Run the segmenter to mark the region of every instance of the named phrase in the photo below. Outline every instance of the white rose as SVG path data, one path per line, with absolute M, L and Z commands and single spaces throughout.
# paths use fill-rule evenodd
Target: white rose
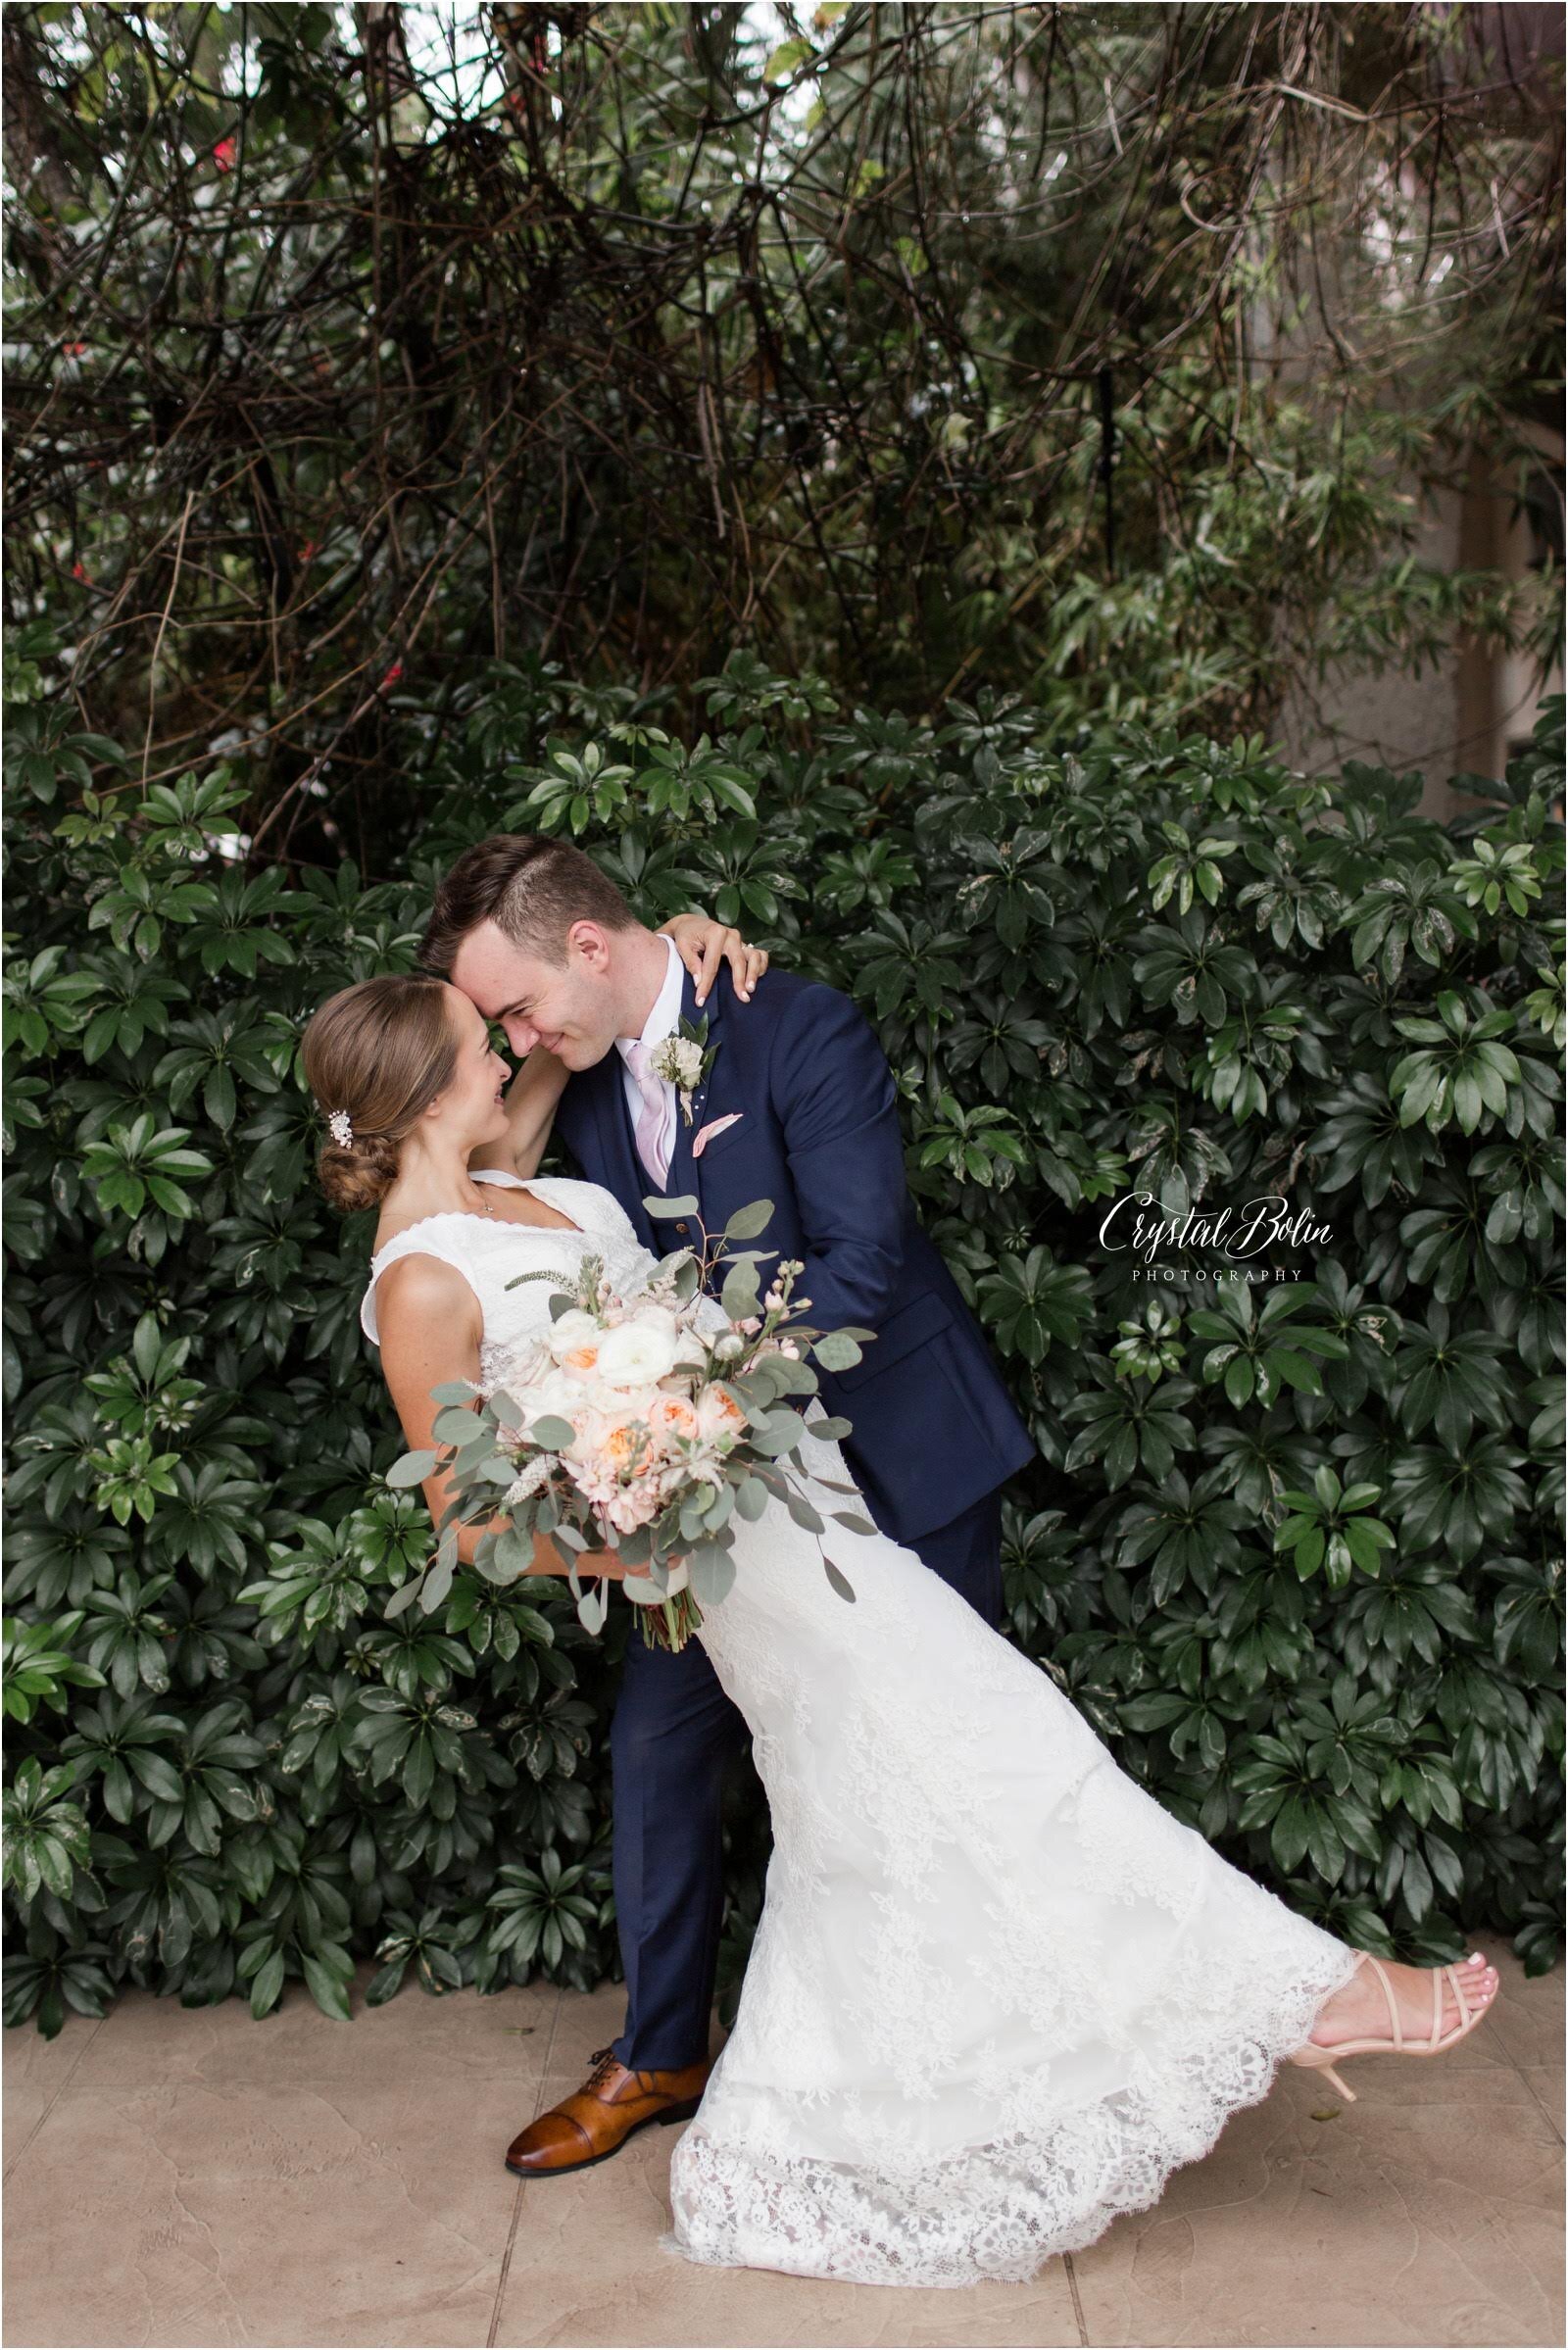
M 579 1397 L 581 1383 L 577 1376 L 562 1367 L 553 1367 L 528 1390 L 528 1400 L 541 1411 L 571 1413 Z
M 601 1418 L 610 1417 L 618 1422 L 628 1418 L 645 1419 L 661 1391 L 655 1386 L 634 1384 L 616 1385 L 609 1381 L 596 1380 L 584 1390 L 592 1408 Z
M 554 1322 L 544 1341 L 558 1361 L 574 1348 L 594 1344 L 600 1336 L 600 1326 L 595 1317 L 580 1308 L 569 1308 Z
M 668 1373 L 676 1360 L 676 1335 L 672 1317 L 654 1307 L 640 1317 L 607 1333 L 600 1346 L 595 1370 L 598 1381 L 614 1388 L 651 1385 Z

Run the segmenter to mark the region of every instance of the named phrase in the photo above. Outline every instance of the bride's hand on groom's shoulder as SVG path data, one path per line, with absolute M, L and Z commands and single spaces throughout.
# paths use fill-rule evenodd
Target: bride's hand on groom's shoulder
M 708 999 L 721 959 L 728 961 L 736 992 L 741 1001 L 749 1001 L 758 980 L 769 966 L 768 951 L 747 945 L 736 928 L 722 924 L 703 913 L 685 912 L 661 926 L 662 931 L 672 937 L 681 959 L 696 980 L 695 997 L 699 1008 Z

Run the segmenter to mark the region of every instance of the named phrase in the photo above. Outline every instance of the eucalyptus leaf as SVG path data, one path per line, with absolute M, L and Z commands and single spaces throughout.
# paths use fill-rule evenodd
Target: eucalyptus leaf
M 621 1580 L 621 1588 L 627 1599 L 635 1606 L 648 1607 L 661 1604 L 667 1594 L 666 1577 L 651 1564 L 647 1573 Z
M 706 1549 L 692 1556 L 689 1566 L 690 1588 L 700 1606 L 706 1609 L 716 1606 L 723 1600 L 733 1586 L 737 1570 L 733 1556 L 725 1550 Z
M 399 1458 L 386 1473 L 385 1482 L 393 1490 L 403 1490 L 417 1486 L 433 1474 L 437 1465 L 438 1455 L 433 1449 L 408 1452 Z
M 856 1595 L 847 1579 L 833 1561 L 824 1555 L 823 1564 L 827 1579 L 834 1590 L 841 1597 L 851 1602 L 855 1601 Z
M 495 1576 L 497 1580 L 514 1581 L 528 1574 L 533 1564 L 534 1548 L 532 1540 L 513 1526 L 504 1528 L 496 1538 L 494 1556 Z
M 746 1261 L 739 1261 L 726 1274 L 720 1291 L 720 1304 L 733 1323 L 751 1318 L 760 1311 L 760 1293 L 755 1269 Z
M 598 1581 L 590 1588 L 580 1589 L 576 1598 L 576 1611 L 580 1622 L 589 1634 L 596 1635 L 602 1631 L 609 1610 L 609 1587 L 607 1581 Z
M 533 1422 L 528 1430 L 529 1441 L 546 1451 L 559 1452 L 574 1441 L 575 1431 L 571 1423 L 559 1415 L 545 1414 Z
M 451 1591 L 456 1562 L 439 1561 L 430 1568 L 420 1596 L 422 1605 L 427 1612 L 432 1612 L 444 1603 Z
M 447 1405 L 437 1412 L 432 1423 L 432 1433 L 441 1444 L 462 1447 L 475 1439 L 476 1431 L 481 1435 L 488 1435 L 483 1418 L 472 1410 L 464 1406 Z
M 810 1502 L 802 1494 L 792 1492 L 788 1497 L 789 1514 L 795 1522 L 813 1534 L 824 1532 L 825 1522 Z

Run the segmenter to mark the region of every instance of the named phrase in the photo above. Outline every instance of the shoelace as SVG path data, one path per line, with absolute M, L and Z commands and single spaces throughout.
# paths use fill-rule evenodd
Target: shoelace
M 589 2064 L 595 2068 L 585 2085 L 587 2089 L 594 2089 L 611 2072 L 621 2070 L 620 2061 L 614 2054 L 613 2045 L 610 2044 L 589 2054 Z M 653 2091 L 652 2076 L 634 2070 L 632 2076 L 646 2094 Z
M 589 2062 L 594 2068 L 586 2086 L 592 2090 L 614 2070 L 619 2068 L 619 2060 L 614 2056 L 612 2044 L 591 2052 Z

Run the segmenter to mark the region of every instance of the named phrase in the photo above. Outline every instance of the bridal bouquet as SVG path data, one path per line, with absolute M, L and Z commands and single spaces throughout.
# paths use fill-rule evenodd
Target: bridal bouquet
M 710 1252 L 683 1248 L 663 1258 L 641 1292 L 623 1297 L 612 1288 L 598 1254 L 584 1256 L 575 1288 L 563 1289 L 558 1271 L 521 1274 L 515 1282 L 552 1281 L 551 1328 L 523 1346 L 493 1387 L 455 1381 L 435 1390 L 437 1450 L 408 1453 L 387 1473 L 390 1486 L 415 1487 L 439 1467 L 450 1468 L 453 1494 L 433 1560 L 390 1601 L 390 1615 L 419 1596 L 427 1608 L 440 1604 L 452 1585 L 460 1525 L 484 1521 L 473 1567 L 492 1584 L 508 1585 L 527 1573 L 540 1533 L 569 1553 L 611 1548 L 637 1574 L 623 1583 L 649 1645 L 679 1649 L 733 1582 L 734 1520 L 757 1520 L 772 1496 L 784 1499 L 794 1520 L 820 1538 L 826 1523 L 790 1472 L 808 1425 L 791 1398 L 808 1399 L 819 1384 L 807 1354 L 829 1371 L 850 1367 L 873 1333 L 849 1327 L 824 1333 L 806 1324 L 791 1293 L 802 1262 L 782 1259 L 764 1297 L 759 1296 L 759 1262 L 776 1252 L 732 1248 L 766 1228 L 773 1203 L 760 1199 L 731 1216 Z M 584 1589 L 575 1557 L 568 1578 L 582 1623 L 596 1633 L 608 1614 L 608 1584 Z M 706 1328 L 699 1319 L 706 1278 L 721 1259 L 729 1260 L 719 1298 L 728 1326 Z M 698 1201 L 688 1198 L 644 1202 L 658 1217 L 698 1216 Z M 853 1424 L 839 1416 L 809 1424 L 824 1440 L 846 1436 Z M 851 1584 L 824 1551 L 821 1560 L 832 1588 L 853 1601 Z M 864 1516 L 846 1508 L 829 1514 L 854 1532 L 875 1532 Z M 855 1488 L 820 1480 L 853 1496 Z

